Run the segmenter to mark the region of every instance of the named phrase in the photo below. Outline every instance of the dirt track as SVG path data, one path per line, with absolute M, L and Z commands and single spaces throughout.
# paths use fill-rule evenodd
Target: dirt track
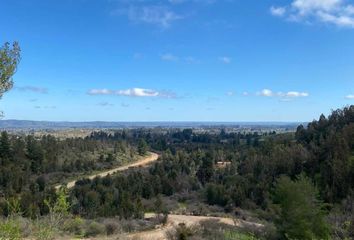
M 145 157 L 142 158 L 142 159 L 130 164 L 114 168 L 114 169 L 104 171 L 87 177 L 85 177 L 92 180 L 96 177 L 104 177 L 108 175 L 111 175 L 117 172 L 123 171 L 133 167 L 140 167 L 145 166 L 157 160 L 159 156 L 158 155 L 158 154 L 151 152 L 149 152 L 149 155 Z M 69 182 L 66 185 L 68 189 L 73 188 L 78 180 L 74 180 Z M 58 189 L 63 185 L 58 185 L 54 188 Z
M 166 240 L 166 234 L 172 230 L 180 224 L 183 223 L 187 226 L 199 225 L 202 221 L 209 220 L 214 220 L 218 222 L 233 226 L 243 227 L 248 226 L 252 226 L 258 228 L 264 226 L 261 224 L 255 223 L 237 219 L 226 218 L 222 217 L 201 216 L 183 215 L 168 215 L 168 220 L 166 226 L 159 226 L 155 229 L 150 230 L 146 231 L 133 233 L 126 235 L 122 236 L 122 239 L 136 240 Z M 145 157 L 140 160 L 130 164 L 122 166 L 109 170 L 86 177 L 93 180 L 96 177 L 104 177 L 108 175 L 113 174 L 117 172 L 123 171 L 133 167 L 142 167 L 150 164 L 158 159 L 159 155 L 155 153 L 149 152 L 149 156 Z M 67 183 L 67 188 L 73 188 L 78 180 L 74 180 Z M 150 219 L 156 216 L 154 213 L 148 213 L 144 215 L 146 219 Z M 109 237 L 103 238 L 98 239 L 117 239 Z M 59 188 L 63 185 L 57 185 L 56 188 Z M 90 238 L 92 239 L 96 239 L 98 238 Z M 119 236 L 118 239 L 121 239 Z
M 240 227 L 251 226 L 259 228 L 264 226 L 261 224 L 246 221 L 237 219 L 225 218 L 221 217 L 201 216 L 179 215 L 168 215 L 168 220 L 166 226 L 160 227 L 152 230 L 141 232 L 133 233 L 128 235 L 128 239 L 135 240 L 166 240 L 166 233 L 172 230 L 177 226 L 182 223 L 183 223 L 187 226 L 199 225 L 202 221 L 209 220 L 214 220 L 220 223 L 223 223 L 228 225 Z M 145 214 L 145 218 L 152 218 L 156 215 L 152 213 L 153 214 Z

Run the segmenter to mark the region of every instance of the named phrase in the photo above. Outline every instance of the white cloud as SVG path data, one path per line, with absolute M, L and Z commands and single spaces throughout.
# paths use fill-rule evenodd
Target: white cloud
M 161 57 L 161 60 L 166 61 L 178 61 L 179 59 L 178 57 L 172 54 L 168 53 L 164 54 L 163 54 L 159 57 Z
M 135 88 L 130 88 L 132 89 L 120 90 L 116 91 L 115 94 L 118 95 L 125 96 L 142 97 L 155 97 L 159 95 L 159 92 L 158 92 L 154 90 L 149 89 Z
M 143 23 L 161 26 L 161 27 L 166 28 L 170 27 L 173 22 L 184 18 L 180 15 L 171 10 L 167 7 L 163 6 L 130 6 L 129 8 L 125 8 L 116 10 L 111 13 L 117 15 L 123 15 L 127 16 L 130 21 L 137 23 Z
M 291 5 L 294 8 L 298 10 L 301 14 L 305 14 L 312 11 L 322 10 L 325 11 L 331 11 L 334 9 L 339 7 L 343 2 L 342 0 L 294 0 Z
M 292 91 L 284 92 L 280 92 L 274 93 L 272 90 L 268 89 L 263 89 L 262 91 L 258 92 L 257 91 L 257 95 L 267 97 L 280 97 L 281 99 L 282 100 L 287 101 L 296 98 L 304 97 L 308 97 L 309 95 L 309 93 L 305 92 Z
M 236 94 L 232 91 L 229 91 L 225 94 L 228 96 L 234 96 Z
M 248 96 L 249 94 L 249 93 L 245 91 L 245 92 L 242 93 L 243 96 Z
M 321 21 L 334 24 L 338 26 L 343 26 L 354 27 L 354 16 L 348 16 L 342 15 L 344 16 L 338 16 L 324 12 L 318 12 L 317 14 Z
M 113 94 L 113 91 L 106 89 L 92 89 L 88 91 L 88 94 L 91 95 L 109 95 Z
M 343 0 L 293 0 L 290 5 L 277 7 L 272 6 L 270 9 L 272 15 L 279 16 L 283 16 L 287 19 L 292 21 L 303 22 L 320 22 L 330 24 L 341 27 L 347 27 L 354 28 L 354 6 L 350 4 Z
M 350 94 L 345 97 L 347 99 L 354 99 L 354 94 Z
M 160 54 L 160 59 L 163 61 L 175 62 L 180 61 L 189 64 L 198 64 L 201 62 L 198 59 L 191 56 L 183 57 L 182 56 L 180 57 L 170 53 L 166 53 L 161 55 Z
M 175 98 L 173 99 L 177 98 L 181 98 L 179 97 L 177 97 L 176 93 L 169 91 L 159 91 L 158 93 L 158 97 L 167 98 Z
M 273 92 L 271 90 L 267 89 L 263 89 L 262 91 L 257 94 L 258 95 L 262 96 L 269 97 L 273 96 Z
M 227 64 L 231 63 L 232 59 L 230 57 L 222 56 L 224 57 L 219 57 L 219 61 L 220 61 L 225 64 Z
M 174 93 L 170 92 L 161 91 L 161 92 L 154 90 L 150 89 L 136 88 L 129 88 L 131 89 L 119 90 L 99 89 L 92 89 L 87 92 L 87 94 L 92 95 L 114 95 L 118 96 L 139 97 L 154 97 L 171 98 L 175 98 L 176 96 Z
M 272 6 L 270 9 L 271 14 L 275 16 L 283 16 L 286 12 L 286 8 L 284 7 L 276 7 Z
M 290 91 L 286 93 L 278 93 L 278 96 L 283 97 L 289 98 L 304 97 L 308 97 L 309 95 L 309 94 L 305 92 Z
M 347 14 L 354 14 L 354 6 L 353 5 L 349 5 L 345 7 L 345 10 Z

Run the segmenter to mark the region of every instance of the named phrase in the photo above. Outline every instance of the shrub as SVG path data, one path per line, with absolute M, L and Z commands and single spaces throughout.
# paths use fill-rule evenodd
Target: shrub
M 113 219 L 105 219 L 103 222 L 103 223 L 105 227 L 106 233 L 107 235 L 111 235 L 117 233 L 121 231 L 121 227 L 119 223 L 117 223 L 117 220 Z
M 94 237 L 98 235 L 101 235 L 106 233 L 105 230 L 105 226 L 102 224 L 95 222 L 91 222 L 85 232 L 85 237 Z
M 189 227 L 182 223 L 183 224 L 179 224 L 179 226 L 174 230 L 167 232 L 167 239 L 172 240 L 186 240 L 193 236 L 193 235 L 197 233 L 198 229 L 196 227 L 192 226 Z
M 250 234 L 240 233 L 241 232 L 227 230 L 227 231 L 224 232 L 224 240 L 256 240 L 257 238 Z
M 17 221 L 18 221 L 20 229 L 21 234 L 23 238 L 26 238 L 32 234 L 32 223 L 30 219 L 21 217 L 18 217 Z
M 12 240 L 16 240 L 21 239 L 21 231 L 19 223 L 15 219 L 11 218 L 9 218 L 5 220 L 0 222 L 0 239 Z
M 64 224 L 64 228 L 63 230 L 67 232 L 75 235 L 79 237 L 83 236 L 84 234 L 84 220 L 79 217 L 75 217 L 75 218 L 67 220 Z
M 53 228 L 52 228 L 50 224 L 48 224 L 48 221 L 37 221 L 35 224 L 34 235 L 35 239 L 38 240 L 47 240 L 54 239 L 55 232 Z

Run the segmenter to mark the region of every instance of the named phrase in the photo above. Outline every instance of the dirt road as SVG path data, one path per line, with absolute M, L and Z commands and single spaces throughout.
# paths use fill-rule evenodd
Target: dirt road
M 128 234 L 120 235 L 119 239 L 140 240 L 166 240 L 166 234 L 172 230 L 180 224 L 183 223 L 187 226 L 199 225 L 202 221 L 209 220 L 214 220 L 218 222 L 233 226 L 243 227 L 248 226 L 252 226 L 258 228 L 263 227 L 262 224 L 250 222 L 238 219 L 234 219 L 221 217 L 201 216 L 183 215 L 179 215 L 170 214 L 168 217 L 167 224 L 164 226 L 158 226 L 154 229 L 146 231 L 139 232 Z M 96 177 L 104 177 L 110 174 L 126 170 L 133 167 L 140 167 L 148 165 L 157 160 L 159 156 L 155 153 L 149 152 L 149 155 L 136 162 L 99 173 L 86 177 L 93 180 Z M 73 188 L 78 180 L 74 180 L 67 183 L 67 188 Z M 154 213 L 148 213 L 144 215 L 146 219 L 150 219 L 156 216 Z M 116 239 L 117 235 L 116 237 L 94 238 L 87 238 L 90 239 L 105 239 L 109 240 Z M 60 188 L 63 185 L 57 185 L 56 189 Z
M 240 227 L 251 226 L 259 228 L 264 226 L 261 224 L 246 221 L 238 219 L 234 219 L 221 217 L 201 216 L 179 215 L 168 215 L 168 220 L 166 225 L 149 231 L 140 232 L 129 234 L 127 238 L 133 240 L 166 240 L 166 234 L 180 224 L 183 223 L 187 226 L 199 225 L 202 221 L 209 220 L 214 220 L 220 223 L 223 223 L 228 225 Z M 145 218 L 149 219 L 155 217 L 155 214 L 151 213 L 152 214 L 145 214 Z
M 158 159 L 158 154 L 151 152 L 149 152 L 147 156 L 137 161 L 130 164 L 114 168 L 115 169 L 108 170 L 86 177 L 87 178 L 92 180 L 93 179 L 96 177 L 104 177 L 108 175 L 111 175 L 117 172 L 123 171 L 133 167 L 140 167 L 145 166 L 150 164 Z M 78 180 L 74 180 L 69 182 L 66 185 L 68 189 L 73 188 Z M 63 185 L 58 185 L 54 188 L 58 189 Z

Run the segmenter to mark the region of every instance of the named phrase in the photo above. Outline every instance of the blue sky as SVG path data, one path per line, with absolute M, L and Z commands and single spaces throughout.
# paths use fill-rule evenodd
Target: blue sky
M 105 121 L 310 121 L 322 113 L 329 114 L 331 110 L 354 103 L 354 1 L 334 0 L 188 0 L 2 0 L 0 7 L 0 42 L 19 40 L 22 50 L 22 61 L 14 78 L 15 87 L 0 100 L 0 109 L 5 113 L 5 119 L 88 121 L 100 120 Z

